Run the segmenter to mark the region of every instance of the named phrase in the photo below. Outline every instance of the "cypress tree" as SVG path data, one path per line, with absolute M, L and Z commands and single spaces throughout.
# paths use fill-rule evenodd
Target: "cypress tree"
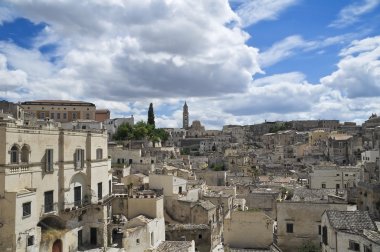
M 148 117 L 147 124 L 149 125 L 153 125 L 154 128 L 155 126 L 155 119 L 153 107 L 153 103 L 150 103 L 148 111 Z

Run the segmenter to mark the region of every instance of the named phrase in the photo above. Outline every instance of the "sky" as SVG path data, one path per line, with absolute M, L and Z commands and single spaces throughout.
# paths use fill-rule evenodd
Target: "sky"
M 0 99 L 16 102 L 45 99 L 81 100 L 95 103 L 98 108 L 110 108 L 112 118 L 134 116 L 136 120 L 146 120 L 149 103 L 153 102 L 157 127 L 182 127 L 182 106 L 186 100 L 189 107 L 190 121 L 199 120 L 209 129 L 218 129 L 227 124 L 245 125 L 277 120 L 333 119 L 362 123 L 373 113 L 380 113 L 380 0 L 166 0 L 0 0 Z

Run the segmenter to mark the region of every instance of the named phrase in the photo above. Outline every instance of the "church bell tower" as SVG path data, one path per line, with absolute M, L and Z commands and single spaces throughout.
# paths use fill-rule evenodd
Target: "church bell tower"
M 184 129 L 188 129 L 189 125 L 189 116 L 188 107 L 186 103 L 186 100 L 185 103 L 183 107 L 183 127 Z

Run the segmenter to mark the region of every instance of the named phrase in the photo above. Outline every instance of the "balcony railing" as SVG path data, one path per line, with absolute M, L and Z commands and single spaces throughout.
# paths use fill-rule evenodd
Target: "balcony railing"
M 67 212 L 75 210 L 80 209 L 87 206 L 91 204 L 91 196 L 84 196 L 83 199 L 72 201 L 74 202 L 65 202 L 63 205 L 63 209 L 66 213 Z
M 42 205 L 40 217 L 42 217 L 46 215 L 55 214 L 59 213 L 58 212 L 58 203 L 50 203 L 52 204 L 48 204 Z

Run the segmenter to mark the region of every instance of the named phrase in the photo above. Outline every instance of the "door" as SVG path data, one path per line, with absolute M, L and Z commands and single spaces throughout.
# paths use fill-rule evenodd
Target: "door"
M 60 252 L 64 251 L 62 249 L 62 241 L 60 239 L 56 240 L 53 244 L 52 248 L 52 252 Z
M 78 187 L 74 187 L 74 206 L 78 206 L 81 205 L 81 186 L 76 186 Z
M 91 228 L 90 231 L 90 241 L 91 245 L 97 245 L 97 228 Z
M 83 237 L 82 230 L 79 230 L 78 233 L 78 248 L 80 248 L 82 246 L 83 242 Z

